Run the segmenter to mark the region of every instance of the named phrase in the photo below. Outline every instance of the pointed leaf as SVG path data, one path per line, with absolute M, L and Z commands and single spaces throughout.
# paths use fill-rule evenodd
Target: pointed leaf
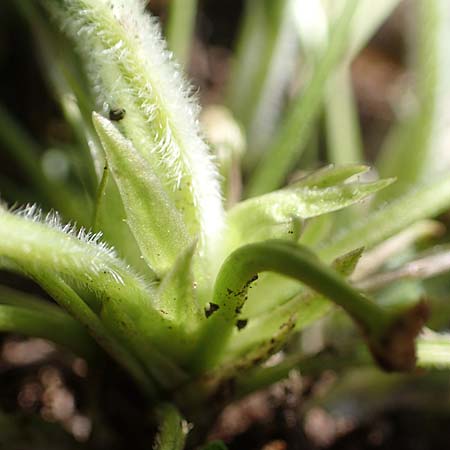
M 142 252 L 143 257 L 151 268 L 161 275 L 168 271 L 172 266 L 180 252 L 184 250 L 189 244 L 189 237 L 181 215 L 167 195 L 160 182 L 148 165 L 147 161 L 140 156 L 133 146 L 115 127 L 110 121 L 94 113 L 93 121 L 105 151 L 110 168 L 118 186 L 127 215 L 127 221 Z
M 184 323 L 185 328 L 190 329 L 195 328 L 201 316 L 200 308 L 197 303 L 197 299 L 195 295 L 195 291 L 193 273 L 193 259 L 196 244 L 193 244 L 184 252 L 180 255 L 173 268 L 165 277 L 161 283 L 156 294 L 156 299 L 155 304 L 161 310 L 173 321 L 179 323 Z
M 356 175 L 362 175 L 370 170 L 369 166 L 352 164 L 345 164 L 347 165 L 338 166 L 330 165 L 315 171 L 307 175 L 303 178 L 295 182 L 296 187 L 297 186 L 320 188 L 330 187 L 342 183 Z
M 285 189 L 241 202 L 229 211 L 228 220 L 231 244 L 231 248 L 241 245 L 273 238 L 282 238 L 289 239 L 290 235 L 298 237 L 299 220 L 305 219 L 336 211 L 358 202 L 392 183 L 392 179 L 378 181 L 366 183 L 352 183 L 320 188 L 303 186 L 302 183 L 310 184 L 315 183 L 328 183 L 325 173 L 323 178 L 319 175 L 309 180 L 304 181 Z M 335 173 L 335 179 L 341 177 Z M 345 172 L 345 176 L 352 172 Z

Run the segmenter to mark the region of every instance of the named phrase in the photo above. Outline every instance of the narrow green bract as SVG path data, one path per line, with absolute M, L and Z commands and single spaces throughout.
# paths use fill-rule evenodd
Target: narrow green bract
M 127 215 L 127 222 L 136 239 L 144 258 L 151 268 L 161 275 L 168 271 L 174 263 L 179 253 L 183 251 L 189 244 L 189 237 L 181 213 L 175 207 L 173 202 L 163 188 L 161 182 L 149 166 L 147 162 L 121 134 L 110 121 L 94 113 L 94 123 L 106 153 L 107 161 L 117 183 Z
M 56 7 L 54 2 L 49 0 L 47 3 L 79 46 L 80 51 L 86 60 L 94 91 L 100 109 L 106 114 L 115 109 L 122 109 L 126 111 L 124 118 L 118 124 L 119 128 L 132 143 L 141 156 L 148 161 L 169 197 L 180 212 L 190 235 L 195 238 L 200 238 L 200 252 L 206 251 L 214 234 L 223 227 L 223 214 L 216 169 L 213 164 L 205 144 L 200 137 L 197 118 L 198 110 L 196 103 L 191 99 L 191 88 L 185 81 L 162 41 L 159 25 L 149 15 L 143 14 L 144 2 L 140 0 L 62 0 Z

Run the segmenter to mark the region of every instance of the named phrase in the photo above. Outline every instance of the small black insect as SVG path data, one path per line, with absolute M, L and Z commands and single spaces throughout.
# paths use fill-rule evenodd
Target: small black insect
M 236 326 L 239 331 L 246 327 L 247 323 L 248 323 L 248 319 L 240 319 L 236 321 Z
M 126 112 L 126 110 L 122 108 L 114 108 L 109 111 L 109 119 L 112 121 L 118 121 L 122 120 L 125 116 Z

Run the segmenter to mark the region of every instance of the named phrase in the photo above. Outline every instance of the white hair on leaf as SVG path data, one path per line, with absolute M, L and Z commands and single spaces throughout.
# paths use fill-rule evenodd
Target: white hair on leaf
M 200 248 L 210 245 L 221 232 L 224 222 L 224 217 L 217 170 L 207 147 L 201 136 L 198 120 L 199 107 L 193 96 L 193 89 L 185 80 L 178 66 L 172 59 L 172 55 L 167 49 L 157 20 L 144 12 L 145 2 L 138 0 L 62 0 L 63 9 L 59 16 L 63 26 L 76 41 L 81 52 L 85 58 L 98 102 L 103 108 L 120 107 L 126 109 L 128 116 L 117 125 L 147 160 L 160 178 L 177 206 L 183 213 L 188 229 L 193 236 L 200 235 Z
M 44 263 L 57 273 L 76 278 L 78 274 L 82 275 L 80 281 L 84 278 L 92 280 L 92 276 L 109 275 L 116 283 L 125 284 L 124 277 L 132 278 L 143 285 L 142 281 L 125 262 L 119 259 L 114 249 L 102 240 L 102 232 L 94 233 L 82 227 L 78 229 L 74 223 L 63 223 L 58 213 L 53 211 L 44 214 L 36 204 L 28 204 L 24 206 L 7 210 L 2 208 L 0 212 L 0 236 L 11 236 L 11 245 L 6 243 L 0 244 L 0 253 L 13 259 L 30 254 L 28 263 Z M 15 236 L 16 230 L 19 242 L 14 248 Z M 31 222 L 34 226 L 26 225 Z

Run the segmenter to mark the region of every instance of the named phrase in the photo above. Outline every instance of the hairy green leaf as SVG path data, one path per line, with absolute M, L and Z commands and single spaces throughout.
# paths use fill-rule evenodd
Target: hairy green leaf
M 122 0 L 63 0 L 57 3 L 47 0 L 46 4 L 53 11 L 60 24 L 77 44 L 80 52 L 85 59 L 92 85 L 95 89 L 99 107 L 113 118 L 115 110 L 121 112 L 116 119 L 118 127 L 124 136 L 131 141 L 137 152 L 149 165 L 159 180 L 166 194 L 182 215 L 189 234 L 199 238 L 199 247 L 208 254 L 212 238 L 223 225 L 223 211 L 216 168 L 209 155 L 208 149 L 201 137 L 197 118 L 198 112 L 197 104 L 191 97 L 191 90 L 164 45 L 158 24 L 144 10 L 141 0 L 127 0 L 126 7 Z
M 358 202 L 391 184 L 393 180 L 383 180 L 367 183 L 345 183 L 332 186 L 327 186 L 333 182 L 360 172 L 364 169 L 357 166 L 346 169 L 325 171 L 310 177 L 290 187 L 241 202 L 229 211 L 227 222 L 234 248 L 240 245 L 272 238 L 283 238 L 297 241 L 299 237 L 299 225 L 302 219 L 306 219 L 339 210 Z
M 93 120 L 105 151 L 109 166 L 119 189 L 127 216 L 127 221 L 141 250 L 143 256 L 149 266 L 161 276 L 169 270 L 175 261 L 179 253 L 189 245 L 189 237 L 181 215 L 163 188 L 160 181 L 146 161 L 133 147 L 132 143 L 126 139 L 121 134 L 110 121 L 94 113 Z

